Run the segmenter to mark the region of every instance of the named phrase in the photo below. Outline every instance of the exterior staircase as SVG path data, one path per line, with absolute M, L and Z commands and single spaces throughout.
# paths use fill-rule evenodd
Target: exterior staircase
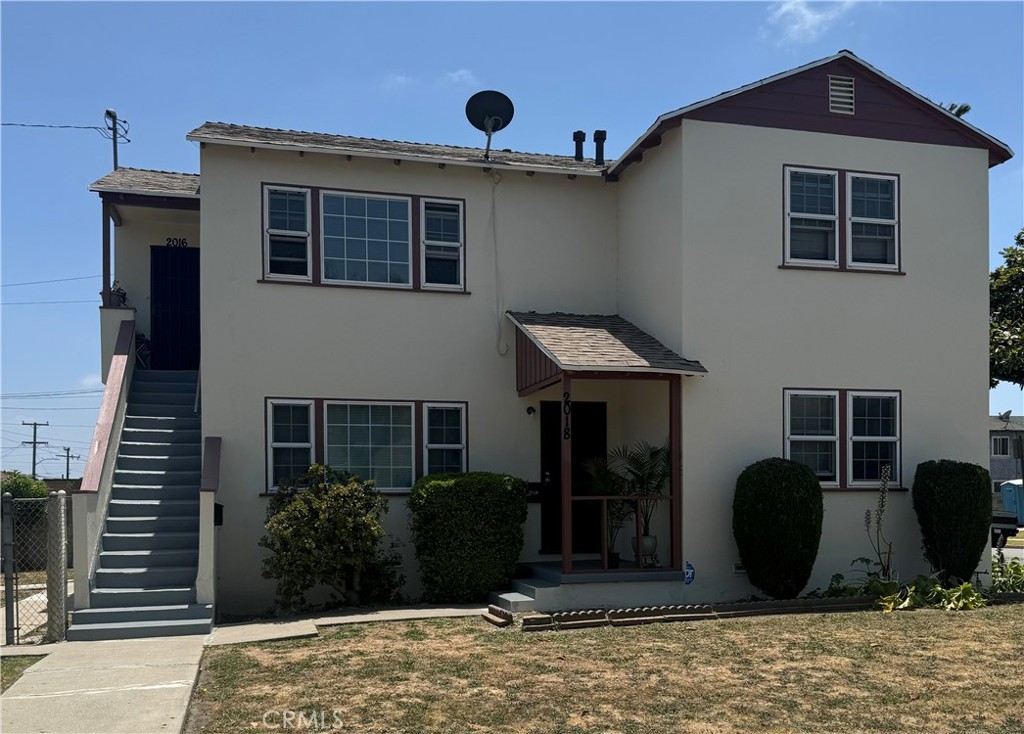
M 201 469 L 201 441 L 200 418 L 193 412 L 198 375 L 195 371 L 135 370 L 121 436 L 109 508 L 88 609 L 75 610 L 67 635 L 69 641 L 99 640 L 210 633 L 212 626 L 212 604 L 196 604 L 196 582 L 199 535 L 199 493 Z

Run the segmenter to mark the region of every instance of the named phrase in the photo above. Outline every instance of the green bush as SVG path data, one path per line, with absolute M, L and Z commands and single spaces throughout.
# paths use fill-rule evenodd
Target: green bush
M 468 602 L 485 601 L 489 593 L 506 586 L 516 570 L 523 543 L 523 525 L 527 516 L 525 482 L 509 475 L 480 472 L 459 474 L 446 474 L 423 477 L 414 484 L 409 500 L 411 528 L 427 602 Z
M 775 599 L 794 599 L 807 584 L 818 552 L 823 518 L 823 498 L 819 481 L 811 469 L 804 464 L 780 458 L 768 458 L 748 466 L 737 479 L 733 508 L 733 531 L 742 561 L 751 583 Z
M 285 609 L 308 608 L 305 593 L 316 586 L 325 585 L 332 590 L 328 606 L 392 601 L 400 582 L 395 553 L 382 551 L 381 542 L 384 536 L 382 517 L 388 508 L 388 500 L 375 490 L 373 483 L 314 464 L 305 474 L 282 487 L 269 502 L 265 534 L 259 543 L 273 554 L 264 559 L 262 575 L 266 578 L 277 580 L 278 604 Z
M 44 498 L 48 496 L 49 489 L 43 480 L 35 479 L 16 470 L 5 470 L 3 478 L 0 482 L 0 493 L 11 493 L 14 499 Z
M 992 520 L 991 483 L 988 471 L 981 466 L 952 460 L 926 461 L 918 465 L 913 483 L 912 498 L 922 535 L 924 556 L 938 575 L 945 587 L 956 581 L 962 582 L 969 581 L 989 543 L 989 533 Z

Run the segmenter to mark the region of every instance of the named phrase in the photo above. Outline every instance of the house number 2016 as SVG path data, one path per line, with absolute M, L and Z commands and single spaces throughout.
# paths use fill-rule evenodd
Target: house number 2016
M 166 247 L 178 247 L 183 248 L 188 246 L 187 238 L 168 237 L 166 240 Z

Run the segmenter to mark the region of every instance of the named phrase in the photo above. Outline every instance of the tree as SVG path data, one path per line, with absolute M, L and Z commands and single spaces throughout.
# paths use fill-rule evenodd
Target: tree
M 959 118 L 964 117 L 971 109 L 971 105 L 967 103 L 956 103 L 958 102 L 944 103 L 939 102 L 939 106 Z
M 990 273 L 990 387 L 994 387 L 1001 381 L 1013 383 L 1024 389 L 1024 226 L 1015 236 L 1014 244 L 1001 252 L 1005 262 Z
M 3 478 L 0 482 L 0 493 L 11 493 L 15 499 L 44 498 L 48 496 L 49 489 L 43 480 L 35 479 L 16 470 L 9 470 L 4 472 Z

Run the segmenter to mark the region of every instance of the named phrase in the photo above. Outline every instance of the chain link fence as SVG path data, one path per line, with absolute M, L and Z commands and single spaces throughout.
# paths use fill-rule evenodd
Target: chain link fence
M 46 498 L 16 499 L 7 494 L 3 495 L 2 507 L 3 587 L 2 596 L 4 644 L 26 644 L 63 640 L 67 624 L 68 597 L 71 592 L 70 578 L 73 574 L 68 527 L 71 497 L 62 491 Z

